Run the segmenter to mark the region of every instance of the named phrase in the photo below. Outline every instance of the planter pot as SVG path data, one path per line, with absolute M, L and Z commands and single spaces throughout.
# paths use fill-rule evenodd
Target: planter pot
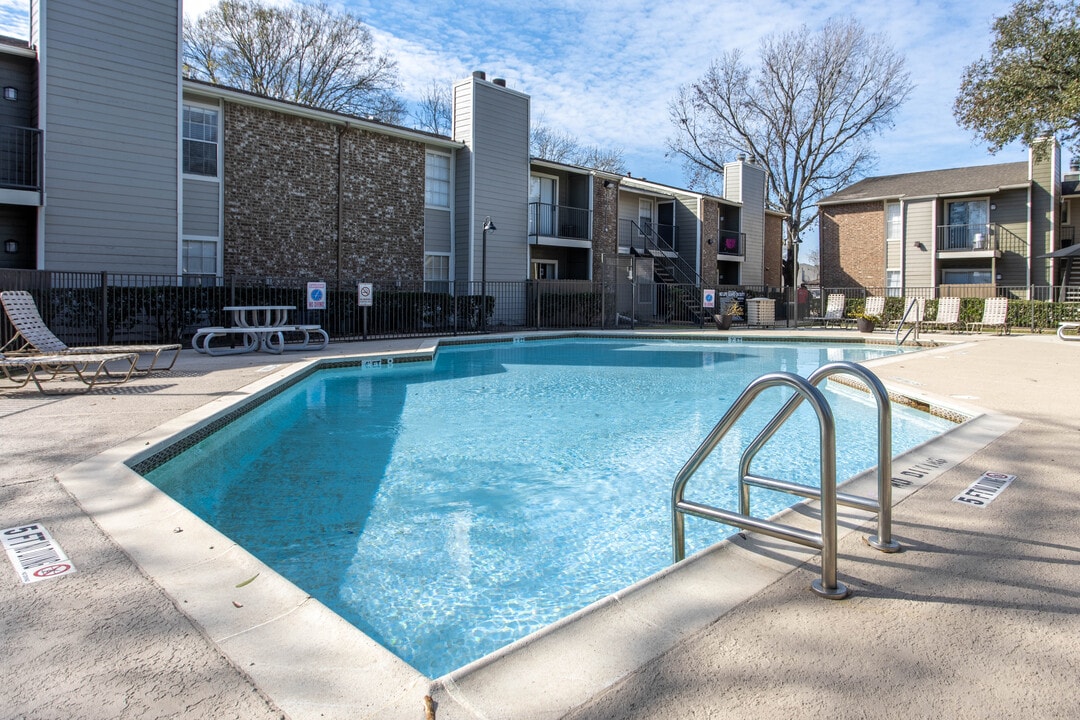
M 714 315 L 714 321 L 718 330 L 729 330 L 732 324 L 733 316 L 726 314 L 719 315 Z
M 857 318 L 856 321 L 857 328 L 859 332 L 870 333 L 874 331 L 875 327 L 875 323 L 871 320 L 864 318 Z

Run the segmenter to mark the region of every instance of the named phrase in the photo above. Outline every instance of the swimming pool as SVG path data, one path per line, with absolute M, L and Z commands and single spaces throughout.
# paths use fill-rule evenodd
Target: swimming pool
M 872 358 L 895 351 L 862 346 L 829 347 L 798 343 L 729 344 L 627 340 L 573 340 L 466 346 L 440 350 L 436 363 L 374 368 L 323 370 L 295 385 L 147 475 L 155 484 L 429 677 L 442 675 L 664 567 L 670 558 L 669 493 L 674 474 L 748 381 L 777 368 L 805 374 L 831 360 Z M 841 390 L 830 395 L 838 420 L 840 478 L 873 464 L 875 442 L 859 426 L 873 427 L 874 407 L 862 393 Z M 816 428 L 813 418 L 797 416 L 773 442 L 780 451 L 758 468 L 764 473 L 812 483 L 818 460 L 816 448 L 802 448 L 794 430 L 801 425 Z M 894 419 L 894 454 L 941 433 L 950 423 L 897 407 Z M 732 508 L 734 491 L 707 479 L 730 477 L 741 445 L 720 452 L 701 482 L 706 502 Z M 693 551 L 724 536 L 721 526 L 690 522 L 688 544 Z M 740 437 L 745 443 L 785 399 L 781 393 L 750 417 Z M 760 513 L 765 493 L 754 497 Z M 783 495 L 774 510 L 792 501 Z

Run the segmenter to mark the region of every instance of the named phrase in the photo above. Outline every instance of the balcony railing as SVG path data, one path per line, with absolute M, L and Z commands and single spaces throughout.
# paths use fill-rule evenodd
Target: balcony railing
M 1067 247 L 1075 243 L 1075 226 L 1061 226 L 1061 247 Z
M 678 225 L 658 224 L 646 221 L 635 222 L 629 219 L 620 219 L 618 223 L 618 235 L 617 239 L 619 252 L 635 252 L 639 254 L 654 254 L 658 252 L 674 254 L 677 246 L 678 234 Z
M 591 212 L 587 209 L 577 208 L 554 204 L 535 202 L 530 202 L 529 207 L 529 236 L 533 238 L 544 237 L 579 240 L 590 240 L 591 220 Z
M 745 256 L 745 234 L 732 231 L 720 230 L 718 234 L 717 245 L 717 254 L 722 256 L 741 257 Z
M 944 225 L 938 227 L 937 246 L 938 252 L 967 252 L 994 251 L 998 250 L 996 225 L 987 223 L 975 224 Z
M 42 130 L 34 128 L 0 125 L 0 188 L 37 191 L 41 191 L 41 160 Z

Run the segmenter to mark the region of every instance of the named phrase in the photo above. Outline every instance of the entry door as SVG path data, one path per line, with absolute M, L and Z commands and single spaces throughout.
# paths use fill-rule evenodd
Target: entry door
M 557 178 L 532 175 L 530 179 L 530 206 L 534 211 L 530 213 L 529 230 L 530 235 L 555 236 L 556 216 Z
M 659 243 L 662 249 L 678 250 L 675 246 L 674 225 L 675 227 L 674 214 L 674 202 L 659 202 L 657 208 L 657 234 L 660 240 Z

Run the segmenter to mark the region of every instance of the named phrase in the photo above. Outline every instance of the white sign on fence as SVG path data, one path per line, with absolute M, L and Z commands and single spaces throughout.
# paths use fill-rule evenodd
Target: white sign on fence
M 363 307 L 371 307 L 373 304 L 373 284 L 360 282 L 357 286 L 358 288 L 358 306 Z
M 307 285 L 307 310 L 326 309 L 326 282 L 309 282 Z
M 715 290 L 711 289 L 707 289 L 703 291 L 703 300 L 702 304 L 704 308 L 715 308 Z

